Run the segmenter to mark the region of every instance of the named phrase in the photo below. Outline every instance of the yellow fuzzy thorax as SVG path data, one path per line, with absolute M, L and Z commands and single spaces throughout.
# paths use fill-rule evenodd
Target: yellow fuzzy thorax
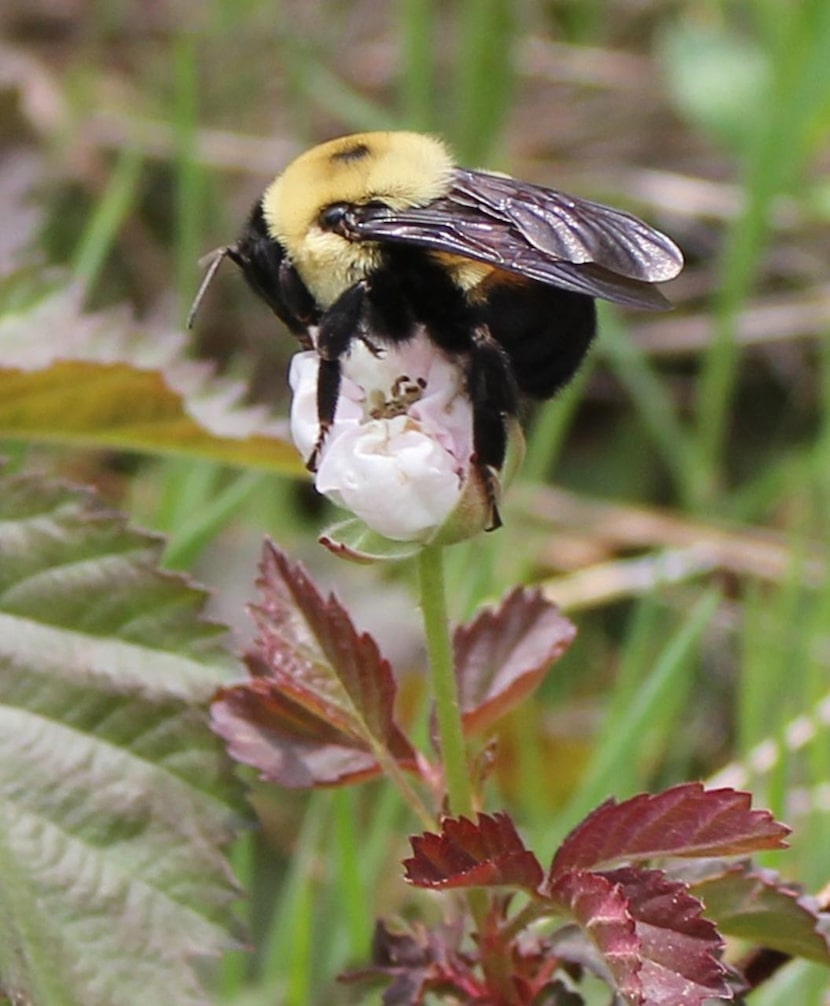
M 426 205 L 445 194 L 449 189 L 454 163 L 447 148 L 436 138 L 412 132 L 371 132 L 342 137 L 312 148 L 292 162 L 264 193 L 262 207 L 269 233 L 282 245 L 318 304 L 326 308 L 346 289 L 367 275 L 380 262 L 377 244 L 352 242 L 320 227 L 318 222 L 321 211 L 334 203 L 361 204 L 379 200 L 394 210 Z

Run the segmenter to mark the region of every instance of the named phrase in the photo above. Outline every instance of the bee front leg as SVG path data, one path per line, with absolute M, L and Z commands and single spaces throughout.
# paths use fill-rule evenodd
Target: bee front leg
M 316 347 L 320 358 L 317 388 L 317 410 L 319 429 L 316 443 L 306 463 L 308 470 L 313 472 L 317 470 L 325 439 L 334 421 L 341 385 L 341 358 L 348 350 L 354 338 L 359 334 L 367 297 L 368 285 L 362 281 L 344 292 L 320 318 Z
M 340 360 L 336 358 L 331 360 L 321 359 L 319 365 L 316 391 L 318 423 L 318 436 L 311 454 L 306 462 L 306 468 L 311 472 L 316 472 L 319 466 L 320 455 L 327 435 L 333 422 L 339 396 L 341 381 L 341 373 Z

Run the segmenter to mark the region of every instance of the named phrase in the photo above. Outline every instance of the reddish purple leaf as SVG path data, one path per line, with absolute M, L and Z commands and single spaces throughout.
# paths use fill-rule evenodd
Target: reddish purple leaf
M 815 899 L 804 895 L 798 888 L 785 882 L 773 871 L 752 868 L 744 863 L 692 885 L 692 890 L 704 902 L 706 914 L 714 920 L 723 934 L 736 937 L 754 945 L 771 948 L 795 957 L 801 957 L 826 965 L 830 964 L 830 951 L 827 937 L 820 929 L 819 907 Z
M 300 566 L 292 563 L 270 541 L 265 543 L 261 568 L 262 603 L 252 609 L 259 630 L 258 653 L 251 659 L 252 681 L 220 691 L 212 706 L 214 728 L 226 740 L 231 755 L 259 769 L 264 776 L 294 787 L 352 781 L 380 771 L 375 753 L 381 749 L 409 770 L 415 766 L 416 754 L 392 716 L 397 687 L 390 666 L 369 634 L 358 634 L 344 609 L 334 597 L 323 598 Z
M 702 916 L 702 905 L 683 884 L 670 880 L 662 871 L 628 867 L 600 874 L 607 880 L 620 886 L 635 925 L 635 932 L 639 939 L 642 964 L 639 973 L 644 1003 L 648 1006 L 698 1006 L 709 998 L 731 1000 L 732 994 L 726 979 L 726 970 L 718 958 L 724 945 L 714 924 Z
M 620 803 L 610 799 L 592 813 L 567 836 L 555 856 L 550 870 L 553 878 L 569 870 L 606 867 L 620 861 L 639 861 L 662 856 L 687 857 L 732 856 L 764 849 L 781 848 L 790 829 L 774 820 L 767 810 L 750 810 L 751 795 L 730 789 L 706 790 L 697 782 L 677 786 L 656 795 L 642 794 Z
M 543 871 L 537 859 L 523 844 L 510 817 L 504 813 L 479 814 L 477 824 L 466 818 L 445 818 L 440 834 L 427 833 L 410 838 L 414 855 L 405 861 L 406 879 L 417 886 L 440 889 L 461 887 L 506 885 L 535 890 L 543 880 Z
M 643 1006 L 646 1002 L 640 977 L 641 961 L 641 943 L 636 930 L 635 920 L 629 910 L 627 900 L 620 885 L 599 874 L 578 870 L 559 875 L 545 892 L 554 904 L 573 918 L 601 955 L 610 973 L 617 991 L 632 1006 Z
M 377 774 L 381 768 L 367 747 L 285 696 L 268 681 L 254 681 L 247 685 L 220 689 L 211 705 L 212 728 L 226 741 L 228 753 L 234 760 L 256 767 L 263 778 L 290 788 L 301 788 L 357 782 Z
M 464 727 L 467 733 L 484 731 L 527 697 L 538 684 L 549 667 L 571 645 L 576 629 L 539 590 L 516 588 L 494 609 L 483 609 L 469 625 L 459 627 L 454 634 L 454 655 Z

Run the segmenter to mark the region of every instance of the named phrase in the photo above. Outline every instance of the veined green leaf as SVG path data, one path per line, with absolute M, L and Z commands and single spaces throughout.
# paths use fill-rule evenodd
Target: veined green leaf
M 213 954 L 231 943 L 233 885 L 222 848 L 230 840 L 234 794 L 220 744 L 207 727 L 205 705 L 216 687 L 230 678 L 233 668 L 219 641 L 220 629 L 200 618 L 204 592 L 157 567 L 161 541 L 128 525 L 84 491 L 31 478 L 0 478 L 0 988 L 11 1001 L 43 1006 L 141 1006 L 152 1002 L 192 1006 L 206 1001 L 189 961 L 192 957 Z

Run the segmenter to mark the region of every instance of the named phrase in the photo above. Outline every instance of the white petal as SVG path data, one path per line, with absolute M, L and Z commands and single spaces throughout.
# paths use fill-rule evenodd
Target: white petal
M 404 416 L 388 420 L 374 420 L 343 432 L 328 446 L 317 474 L 317 489 L 352 512 L 377 532 L 394 540 L 426 540 L 445 521 L 460 499 L 462 487 L 455 460 L 434 438 L 426 434 Z

